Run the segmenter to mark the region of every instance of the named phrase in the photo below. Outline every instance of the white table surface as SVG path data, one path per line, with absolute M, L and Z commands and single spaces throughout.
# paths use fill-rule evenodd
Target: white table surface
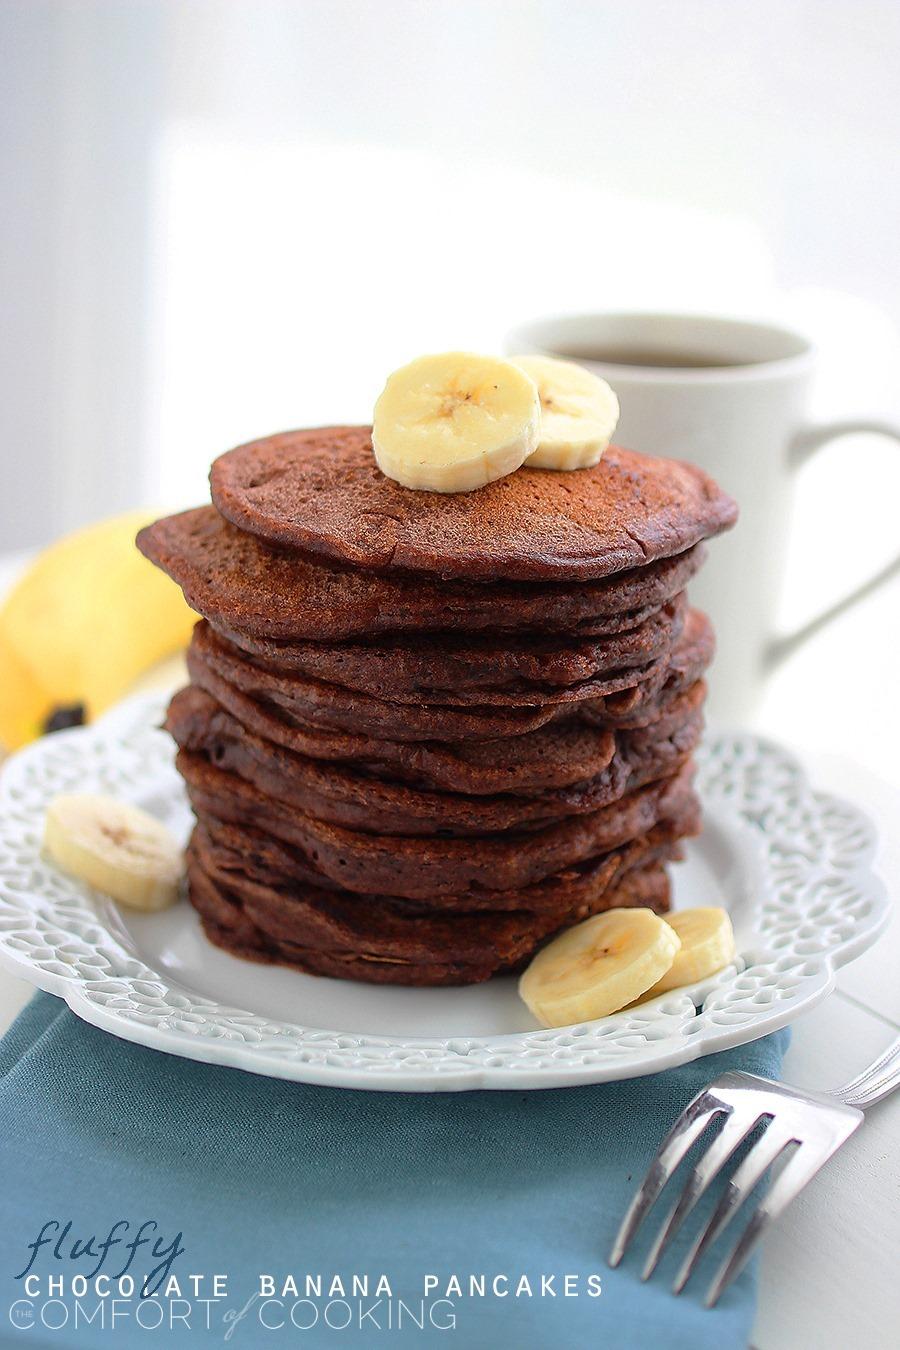
M 900 1343 L 900 1092 L 869 1111 L 864 1125 L 790 1208 L 767 1240 L 763 1253 L 757 1321 L 752 1340 L 756 1350 L 892 1350 Z M 875 948 L 840 973 L 835 991 L 813 1010 L 796 1021 L 784 1072 L 785 1080 L 808 1088 L 827 1088 L 850 1078 L 900 1033 L 900 918 L 896 917 Z M 806 750 L 801 753 L 814 784 L 855 801 L 876 820 L 881 838 L 879 869 L 890 886 L 900 878 L 900 790 L 847 757 Z M 0 971 L 0 1034 L 33 994 L 30 986 Z M 0 559 L 0 595 L 5 590 L 22 559 Z

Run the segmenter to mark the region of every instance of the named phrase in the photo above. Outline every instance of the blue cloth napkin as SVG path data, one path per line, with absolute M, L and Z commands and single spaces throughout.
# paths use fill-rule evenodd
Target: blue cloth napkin
M 347 1091 L 278 1081 L 177 1058 L 127 1043 L 83 1024 L 56 998 L 39 994 L 0 1044 L 0 1120 L 3 1300 L 0 1309 L 0 1344 L 36 1347 L 187 1346 L 213 1341 L 231 1346 L 434 1343 L 467 1347 L 645 1347 L 667 1350 L 746 1347 L 754 1313 L 754 1274 L 748 1269 L 712 1313 L 701 1307 L 706 1278 L 674 1300 L 662 1278 L 641 1285 L 639 1252 L 611 1272 L 605 1256 L 632 1191 L 675 1115 L 695 1092 L 728 1067 L 778 1077 L 787 1036 L 784 1032 L 664 1074 L 585 1088 L 424 1095 Z M 114 1328 L 107 1298 L 101 1331 L 98 1296 L 89 1284 L 76 1325 L 74 1274 L 90 1275 L 98 1260 L 71 1254 L 72 1242 L 95 1236 L 93 1252 L 121 1219 L 100 1274 L 117 1275 L 139 1228 L 158 1242 L 156 1258 L 142 1245 L 130 1269 L 139 1278 L 160 1265 L 178 1279 L 182 1298 L 128 1299 L 127 1277 Z M 276 1297 L 254 1299 L 260 1273 L 276 1277 Z M 227 1275 L 227 1295 L 207 1306 L 213 1274 Z M 485 1296 L 468 1296 L 468 1275 L 485 1276 Z M 322 1277 L 323 1295 L 306 1297 L 306 1274 Z M 34 1297 L 19 1274 L 33 1256 Z M 353 1293 L 352 1276 L 369 1276 L 368 1296 Z M 463 1298 L 446 1288 L 453 1275 L 463 1280 Z M 60 1297 L 46 1283 L 61 1275 L 67 1283 Z M 290 1274 L 299 1287 L 282 1298 L 282 1282 Z M 345 1295 L 328 1293 L 333 1276 L 342 1278 Z M 522 1275 L 530 1281 L 532 1295 L 514 1293 Z M 383 1272 L 391 1288 L 376 1296 L 376 1281 Z M 541 1277 L 551 1278 L 555 1296 L 541 1292 Z M 45 1225 L 50 1242 L 30 1250 Z M 195 1293 L 189 1275 L 207 1276 Z M 425 1275 L 439 1280 L 423 1297 Z

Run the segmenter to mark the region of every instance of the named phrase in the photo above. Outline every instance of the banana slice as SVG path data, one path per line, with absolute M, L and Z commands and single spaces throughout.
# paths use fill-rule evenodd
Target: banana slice
M 619 418 L 619 405 L 615 393 L 605 381 L 577 364 L 543 356 L 524 355 L 511 358 L 537 384 L 541 407 L 541 432 L 537 449 L 527 461 L 529 467 L 569 471 L 597 464 L 609 443 Z
M 461 352 L 421 357 L 391 374 L 374 409 L 372 438 L 376 461 L 384 474 L 408 488 L 446 493 L 471 491 L 517 470 L 538 446 L 541 412 L 535 381 L 510 361 Z
M 46 853 L 60 868 L 128 907 L 144 911 L 158 911 L 172 904 L 177 898 L 184 865 L 182 851 L 168 829 L 142 809 L 104 796 L 85 794 L 59 796 L 51 802 L 45 818 L 44 847 Z
M 601 913 L 569 929 L 549 943 L 534 958 L 519 980 L 519 994 L 536 1018 L 545 1026 L 560 1026 L 603 1017 L 622 1008 L 656 984 L 672 964 L 681 943 L 676 932 L 648 908 L 620 908 Z
M 678 987 L 692 984 L 720 970 L 734 959 L 736 949 L 731 921 L 727 912 L 719 907 L 696 907 L 666 915 L 666 922 L 679 937 L 681 945 L 670 968 L 644 997 L 650 998 Z

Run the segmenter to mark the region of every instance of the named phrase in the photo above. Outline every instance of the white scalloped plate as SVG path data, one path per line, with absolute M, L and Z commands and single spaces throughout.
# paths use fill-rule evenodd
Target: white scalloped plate
M 146 697 L 123 705 L 92 728 L 53 734 L 8 761 L 0 782 L 0 962 L 13 973 L 64 999 L 79 1017 L 113 1034 L 171 1053 L 286 1079 L 381 1090 L 443 1091 L 476 1088 L 539 1088 L 618 1079 L 651 1073 L 761 1036 L 786 1024 L 833 988 L 835 970 L 870 946 L 888 919 L 885 887 L 870 869 L 875 844 L 872 826 L 854 807 L 810 790 L 797 763 L 778 747 L 747 734 L 710 738 L 699 757 L 699 784 L 705 811 L 705 830 L 675 870 L 676 905 L 720 903 L 730 908 L 740 960 L 707 982 L 595 1022 L 550 1031 L 536 1027 L 508 977 L 465 989 L 396 989 L 330 980 L 238 960 L 209 944 L 186 901 L 159 916 L 129 914 L 56 871 L 39 854 L 43 815 L 47 802 L 60 791 L 105 791 L 144 806 L 186 838 L 191 819 L 169 737 L 159 729 L 164 703 Z

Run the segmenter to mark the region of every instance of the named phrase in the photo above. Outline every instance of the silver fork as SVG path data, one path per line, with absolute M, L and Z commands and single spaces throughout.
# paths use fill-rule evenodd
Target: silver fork
M 693 1098 L 664 1139 L 626 1213 L 609 1256 L 609 1265 L 617 1266 L 657 1198 L 694 1143 L 712 1122 L 722 1118 L 722 1126 L 697 1162 L 653 1242 L 641 1276 L 647 1280 L 693 1208 L 736 1151 L 758 1125 L 765 1128 L 733 1172 L 712 1215 L 693 1240 L 674 1281 L 673 1293 L 680 1293 L 701 1258 L 774 1163 L 789 1149 L 790 1155 L 753 1212 L 738 1241 L 718 1269 L 705 1299 L 706 1307 L 713 1307 L 723 1292 L 740 1273 L 761 1236 L 863 1121 L 863 1109 L 881 1100 L 900 1085 L 900 1037 L 854 1080 L 833 1091 L 814 1094 L 743 1072 L 726 1072 Z

